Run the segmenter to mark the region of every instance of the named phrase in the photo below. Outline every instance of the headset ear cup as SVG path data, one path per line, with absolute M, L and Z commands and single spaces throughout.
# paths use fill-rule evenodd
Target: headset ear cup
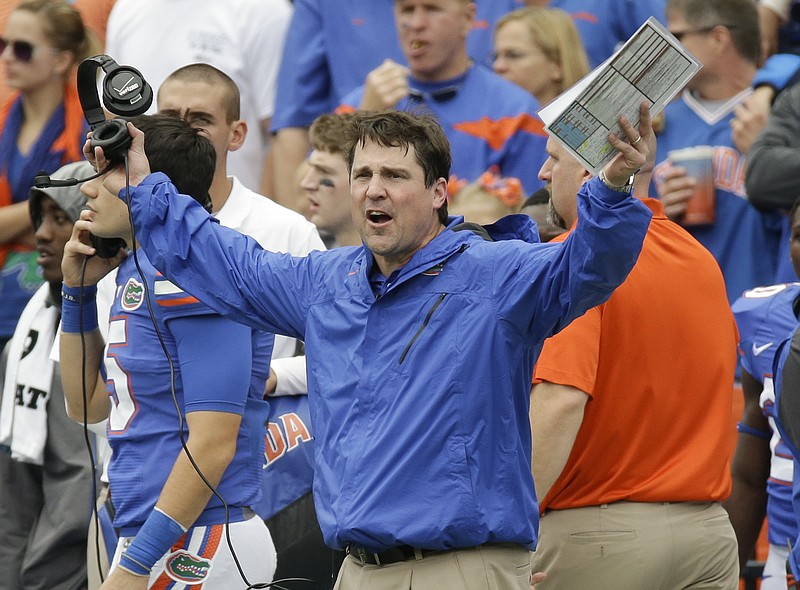
M 128 117 L 144 114 L 152 105 L 153 95 L 152 89 L 137 69 L 129 66 L 117 66 L 107 72 L 103 82 L 103 103 L 110 111 L 118 115 Z
M 102 123 L 93 128 L 92 133 L 91 148 L 102 147 L 106 159 L 110 162 L 118 162 L 123 160 L 132 141 L 132 139 L 127 128 L 126 121 L 122 119 L 113 119 Z

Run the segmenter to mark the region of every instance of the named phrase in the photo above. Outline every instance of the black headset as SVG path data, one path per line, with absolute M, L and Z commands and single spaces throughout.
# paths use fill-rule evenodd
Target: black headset
M 102 54 L 83 59 L 77 70 L 77 82 L 79 98 L 84 116 L 92 131 L 91 148 L 101 147 L 110 166 L 123 160 L 132 141 L 126 125 L 126 120 L 122 118 L 107 120 L 97 91 L 97 70 L 102 67 L 105 74 L 103 82 L 103 104 L 111 112 L 122 117 L 130 117 L 140 115 L 146 112 L 152 104 L 153 94 L 152 89 L 138 70 L 129 66 L 120 66 L 110 56 Z M 34 180 L 34 187 L 39 188 L 62 187 L 74 186 L 98 177 L 105 173 L 107 169 L 85 178 L 52 179 L 45 171 L 39 171 Z M 117 238 L 99 238 L 92 235 L 92 243 L 101 258 L 112 258 L 118 253 L 119 249 L 127 247 L 123 239 Z
M 102 54 L 87 58 L 80 63 L 77 73 L 77 82 L 79 98 L 85 118 L 92 131 L 91 148 L 101 147 L 107 161 L 113 164 L 121 161 L 126 154 L 132 140 L 128 132 L 125 118 L 106 119 L 97 90 L 97 70 L 102 67 L 105 73 L 103 84 L 103 104 L 109 111 L 122 117 L 130 117 L 140 115 L 146 112 L 152 104 L 153 98 L 152 89 L 138 70 L 130 66 L 120 66 L 110 56 Z M 105 170 L 95 175 L 82 179 L 75 178 L 60 180 L 51 179 L 47 173 L 42 171 L 35 177 L 34 187 L 41 188 L 73 186 L 100 176 Z
M 97 70 L 102 67 L 105 74 L 102 84 L 103 94 L 103 105 L 111 112 L 122 117 L 130 117 L 144 114 L 150 107 L 153 100 L 152 89 L 138 70 L 130 66 L 120 66 L 110 56 L 101 54 L 87 58 L 80 63 L 77 73 L 77 83 L 80 102 L 86 119 L 92 130 L 92 147 L 102 147 L 107 160 L 114 163 L 121 161 L 132 141 L 127 129 L 125 120 L 118 118 L 107 120 L 97 92 Z

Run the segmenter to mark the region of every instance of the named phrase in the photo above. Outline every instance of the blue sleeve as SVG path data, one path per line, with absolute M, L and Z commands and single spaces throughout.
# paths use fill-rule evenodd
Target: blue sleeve
M 492 295 L 500 317 L 526 326 L 525 339 L 530 342 L 554 334 L 591 308 L 605 302 L 617 286 L 625 280 L 638 258 L 652 217 L 650 210 L 639 199 L 611 190 L 595 178 L 582 186 L 578 195 L 578 222 L 576 228 L 562 244 L 546 244 L 535 247 L 518 248 L 517 258 L 509 257 L 507 249 L 502 253 L 503 259 L 496 260 Z
M 179 194 L 166 175 L 154 172 L 132 190 L 131 208 L 138 240 L 153 265 L 161 271 L 169 269 L 168 275 L 187 292 L 200 297 L 204 303 L 219 313 L 253 328 L 297 338 L 304 340 L 308 303 L 315 286 L 310 269 L 320 252 L 313 252 L 304 258 L 265 251 L 256 240 L 235 230 L 220 226 L 219 222 L 191 198 Z
M 315 0 L 294 0 L 294 11 L 285 43 L 277 84 L 275 109 L 271 124 L 273 132 L 288 127 L 308 127 L 318 115 L 331 110 L 332 82 L 324 41 L 324 32 L 322 19 Z
M 169 329 L 175 339 L 178 351 L 178 360 L 184 395 L 184 409 L 187 413 L 195 411 L 213 411 L 242 414 L 247 400 L 250 383 L 252 351 L 251 342 L 251 331 L 248 327 L 216 315 L 175 318 L 168 322 Z
M 753 339 L 760 316 L 758 316 L 758 308 L 754 308 L 753 301 L 749 300 L 742 296 L 733 303 L 732 309 L 739 333 L 740 339 L 738 346 L 738 353 L 742 367 L 755 379 L 763 383 L 763 374 L 755 365 L 752 355 L 752 347 Z
M 780 407 L 782 402 L 783 374 L 790 351 L 793 337 L 781 342 L 773 360 L 773 368 L 776 412 L 775 413 L 775 423 L 782 440 L 792 453 L 793 459 L 794 472 L 798 473 L 800 469 L 800 453 L 787 432 L 786 427 L 782 422 Z M 792 550 L 788 559 L 792 573 L 796 578 L 800 577 L 800 538 L 793 540 Z M 795 477 L 793 481 L 792 502 L 798 523 L 800 526 L 800 478 Z
M 770 86 L 778 92 L 786 88 L 789 83 L 796 80 L 796 76 L 800 70 L 800 56 L 791 54 L 775 54 L 770 56 L 757 72 L 752 82 L 753 89 L 762 86 Z

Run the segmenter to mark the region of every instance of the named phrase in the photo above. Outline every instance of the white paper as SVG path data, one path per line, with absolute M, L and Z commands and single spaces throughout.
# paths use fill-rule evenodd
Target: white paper
M 639 122 L 639 106 L 646 100 L 654 117 L 673 98 L 698 71 L 702 65 L 652 16 L 637 31 L 615 54 L 562 94 L 538 113 L 549 133 L 596 175 L 617 152 L 608 141 L 608 134 L 612 132 L 621 137 L 626 137 L 618 122 L 620 115 L 625 115 L 635 129 Z

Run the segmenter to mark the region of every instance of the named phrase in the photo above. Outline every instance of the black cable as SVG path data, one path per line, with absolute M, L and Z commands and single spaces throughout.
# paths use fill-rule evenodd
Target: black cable
M 84 258 L 81 269 L 80 282 L 80 290 L 78 299 L 79 307 L 79 317 L 81 349 L 81 368 L 83 424 L 83 432 L 91 468 L 93 517 L 95 526 L 94 540 L 97 559 L 98 574 L 102 585 L 104 579 L 100 556 L 100 524 L 97 506 L 98 497 L 97 482 L 97 472 L 94 454 L 88 430 L 88 398 L 86 377 L 87 365 L 86 344 L 85 333 L 83 329 L 83 293 L 87 258 Z

